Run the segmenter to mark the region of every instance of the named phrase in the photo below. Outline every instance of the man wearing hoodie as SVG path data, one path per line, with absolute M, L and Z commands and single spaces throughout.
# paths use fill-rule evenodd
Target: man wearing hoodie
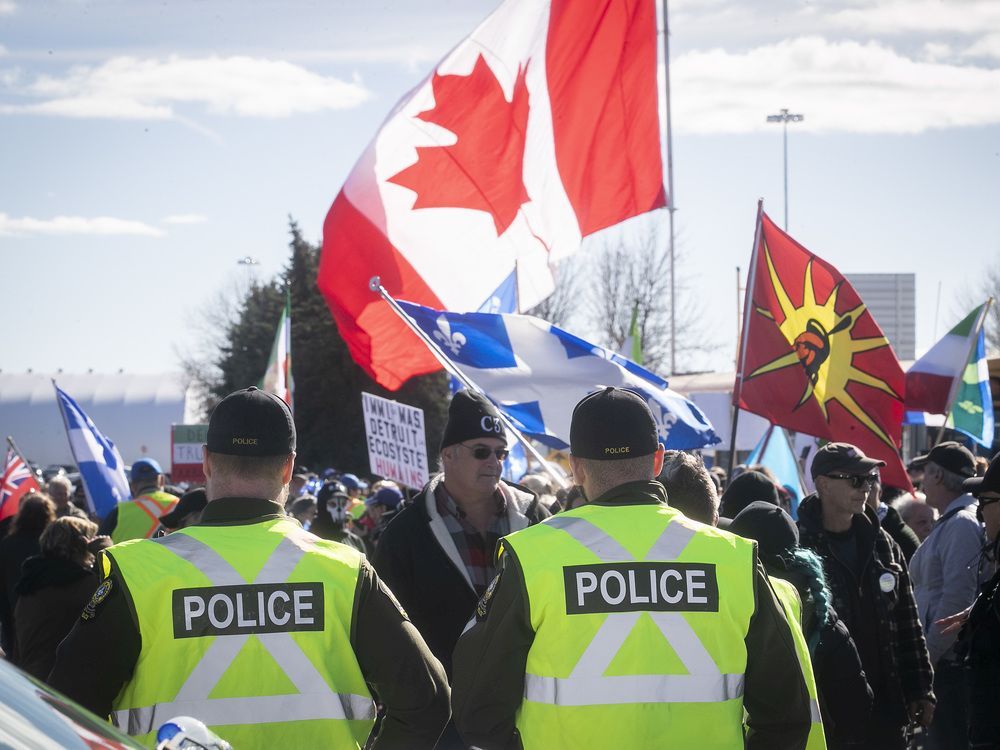
M 865 456 L 857 447 L 846 443 L 829 443 L 817 452 L 811 468 L 817 492 L 804 498 L 799 508 L 800 544 L 815 551 L 822 559 L 834 606 L 854 638 L 866 675 L 874 693 L 874 705 L 867 728 L 865 747 L 875 750 L 904 750 L 907 730 L 911 721 L 928 727 L 933 715 L 932 668 L 913 596 L 907 565 L 899 547 L 880 526 L 876 514 L 866 506 L 866 497 L 877 478 L 877 469 L 885 463 Z

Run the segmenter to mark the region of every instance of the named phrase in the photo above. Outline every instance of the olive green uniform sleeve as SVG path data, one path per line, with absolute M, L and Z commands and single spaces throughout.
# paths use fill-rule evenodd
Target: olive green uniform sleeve
M 508 548 L 501 561 L 501 570 L 478 604 L 474 617 L 458 642 L 454 653 L 452 706 L 456 727 L 466 744 L 485 750 L 511 750 L 522 747 L 515 725 L 515 715 L 523 699 L 525 670 L 528 653 L 534 640 L 534 632 L 530 624 L 528 602 L 522 571 L 515 555 Z
M 810 701 L 788 622 L 762 566 L 758 561 L 754 573 L 755 610 L 745 639 L 748 659 L 745 680 L 744 707 L 748 713 L 746 750 L 799 750 L 806 747 L 811 722 Z
M 432 750 L 450 717 L 450 692 L 444 668 L 430 650 L 393 595 L 366 560 L 362 566 L 355 602 L 355 615 L 352 625 L 351 642 L 363 675 L 384 712 L 374 741 L 369 747 L 373 750 Z

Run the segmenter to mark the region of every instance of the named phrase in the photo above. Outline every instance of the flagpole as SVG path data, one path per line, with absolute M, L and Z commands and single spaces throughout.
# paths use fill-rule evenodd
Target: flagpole
M 937 434 L 934 445 L 938 445 L 941 441 L 953 408 L 960 386 L 964 379 L 965 371 L 968 366 L 969 360 L 978 343 L 978 339 L 994 299 L 991 295 L 984 305 L 974 328 L 975 333 L 970 337 L 970 344 L 964 360 L 965 364 L 957 377 L 953 379 L 950 390 L 945 415 L 945 419 Z
M 665 83 L 666 141 L 667 187 L 667 204 L 669 220 L 669 252 L 670 274 L 670 314 L 671 348 L 670 370 L 671 374 L 676 374 L 676 327 L 675 244 L 674 215 L 676 208 L 673 181 L 672 150 L 672 130 L 671 119 L 669 29 L 668 0 L 663 0 L 662 5 L 664 31 L 663 36 Z
M 485 392 L 446 356 L 437 344 L 413 321 L 381 284 L 379 276 L 373 276 L 369 282 L 370 290 L 380 295 L 400 318 L 427 346 L 447 371 L 471 390 L 480 393 Z M 564 489 L 569 486 L 565 479 L 559 475 L 512 423 L 502 410 L 498 410 L 501 420 L 505 426 L 550 476 Z
M 733 415 L 731 429 L 730 449 L 727 476 L 731 478 L 736 456 L 736 437 L 740 410 L 738 405 L 740 400 L 746 357 L 746 349 L 749 331 L 747 321 L 752 301 L 752 294 L 754 289 L 762 222 L 762 207 L 763 201 L 761 197 L 758 203 L 754 240 L 744 299 L 742 332 L 737 359 L 737 367 L 733 397 Z
M 34 478 L 34 472 L 22 453 L 11 436 L 8 435 L 6 439 L 10 448 L 28 469 Z M 37 484 L 37 477 L 36 482 Z
M 69 427 L 62 401 L 59 396 L 59 390 L 55 379 L 53 377 L 51 381 L 55 391 L 55 399 L 63 421 L 65 431 L 73 459 L 79 469 L 79 460 L 73 447 L 73 444 L 69 437 Z M 81 481 L 84 487 L 85 493 L 90 512 L 96 516 L 96 510 L 88 487 L 81 473 Z

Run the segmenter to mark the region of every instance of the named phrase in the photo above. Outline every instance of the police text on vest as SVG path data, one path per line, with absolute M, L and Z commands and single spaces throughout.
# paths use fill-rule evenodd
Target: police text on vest
M 567 614 L 581 614 L 644 611 L 692 611 L 715 612 L 719 610 L 718 582 L 714 564 L 668 562 L 635 563 L 619 563 L 573 566 L 563 567 Z
M 178 589 L 172 592 L 172 607 L 174 638 L 303 631 L 320 631 L 324 629 L 324 592 L 322 583 L 279 583 Z

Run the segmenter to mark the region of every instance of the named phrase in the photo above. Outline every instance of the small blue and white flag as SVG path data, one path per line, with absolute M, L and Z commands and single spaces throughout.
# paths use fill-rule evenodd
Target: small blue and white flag
M 798 506 L 805 495 L 800 474 L 799 465 L 787 433 L 782 427 L 772 425 L 758 443 L 746 460 L 745 465 L 760 464 L 771 470 L 780 483 L 791 495 L 791 515 L 796 521 Z
M 90 510 L 100 518 L 104 517 L 119 503 L 131 499 L 131 493 L 124 469 L 124 463 L 114 443 L 102 434 L 91 419 L 83 411 L 76 402 L 53 382 L 57 399 L 64 421 L 71 450 L 80 472 Z
M 398 300 L 404 311 L 437 343 L 445 355 L 485 393 L 522 433 L 554 448 L 568 448 L 571 414 L 577 402 L 598 388 L 611 385 L 634 390 L 646 400 L 656 421 L 660 440 L 667 449 L 696 449 L 720 442 L 707 418 L 696 405 L 669 389 L 665 380 L 622 356 L 588 342 L 540 319 L 526 315 L 445 312 Z

